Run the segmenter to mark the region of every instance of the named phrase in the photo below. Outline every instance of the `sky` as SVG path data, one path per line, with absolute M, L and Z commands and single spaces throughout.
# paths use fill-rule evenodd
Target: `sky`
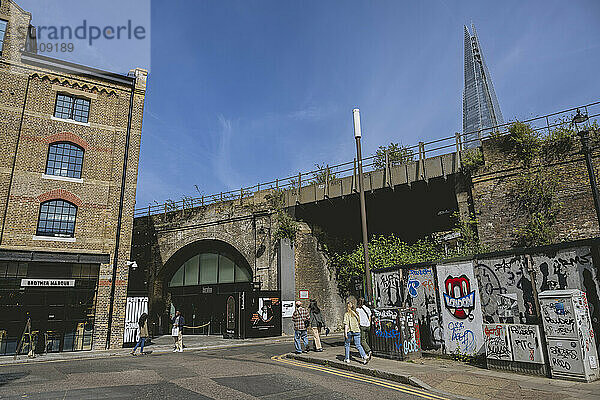
M 19 5 L 33 13 L 33 25 L 69 14 L 74 21 L 87 13 L 102 21 L 131 19 L 149 29 L 144 41 L 123 41 L 118 46 L 101 40 L 64 57 L 82 63 L 123 73 L 136 66 L 149 68 L 138 178 L 137 207 L 200 193 L 213 194 L 308 171 L 316 164 L 334 164 L 352 160 L 356 152 L 352 128 L 352 108 L 360 107 L 363 132 L 363 155 L 373 154 L 379 146 L 393 142 L 409 144 L 450 136 L 462 130 L 463 50 L 463 25 L 474 22 L 505 120 L 524 119 L 600 100 L 600 80 L 596 74 L 600 59 L 600 2 L 596 1 L 382 1 L 269 1 L 265 0 L 165 1 L 105 2 L 18 0 Z M 81 13 L 64 13 L 70 6 Z

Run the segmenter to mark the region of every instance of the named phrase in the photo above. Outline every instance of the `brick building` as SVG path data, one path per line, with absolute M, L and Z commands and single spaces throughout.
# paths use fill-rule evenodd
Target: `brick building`
M 105 348 L 110 336 L 110 347 L 121 346 L 123 339 L 124 317 L 139 153 L 147 71 L 137 68 L 126 76 L 55 59 L 37 53 L 35 38 L 22 32 L 35 32 L 30 24 L 31 14 L 21 9 L 14 1 L 0 1 L 0 131 L 0 286 L 0 354 L 13 354 L 28 317 L 36 334 L 37 351 L 67 351 Z M 111 324 L 111 298 L 114 299 Z

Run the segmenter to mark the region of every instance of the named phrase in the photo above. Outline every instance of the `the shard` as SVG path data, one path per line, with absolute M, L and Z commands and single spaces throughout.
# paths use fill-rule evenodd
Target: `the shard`
M 505 123 L 503 118 L 488 69 L 486 65 L 481 46 L 474 25 L 472 24 L 470 33 L 466 25 L 464 29 L 464 69 L 463 114 L 463 141 L 465 149 L 480 146 L 480 135 L 490 134 L 489 128 Z

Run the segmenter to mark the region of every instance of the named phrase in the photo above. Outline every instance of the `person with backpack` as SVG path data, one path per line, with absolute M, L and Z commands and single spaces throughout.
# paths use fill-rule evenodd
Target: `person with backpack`
M 149 337 L 148 328 L 148 313 L 142 313 L 138 319 L 139 333 L 139 339 L 131 352 L 131 354 L 135 356 L 136 349 L 140 346 L 140 354 L 144 354 L 144 350 L 145 340 Z
M 372 311 L 366 303 L 364 298 L 359 298 L 358 302 L 357 311 L 359 316 L 361 340 L 361 344 L 363 348 L 367 354 L 369 359 L 372 357 L 372 352 L 368 342 L 372 317 Z
M 310 324 L 313 335 L 314 341 L 314 350 L 317 352 L 322 352 L 323 350 L 322 345 L 320 339 L 320 335 L 321 329 L 325 327 L 325 321 L 320 309 L 317 304 L 317 301 L 314 299 L 310 301 L 309 307 L 310 317 Z
M 358 350 L 362 359 L 362 364 L 368 364 L 369 359 L 361 344 L 361 337 L 359 320 L 360 319 L 355 309 L 355 305 L 352 301 L 348 301 L 346 305 L 346 312 L 344 315 L 344 325 L 345 347 L 345 356 L 344 363 L 350 363 L 350 345 L 353 340 L 355 346 Z

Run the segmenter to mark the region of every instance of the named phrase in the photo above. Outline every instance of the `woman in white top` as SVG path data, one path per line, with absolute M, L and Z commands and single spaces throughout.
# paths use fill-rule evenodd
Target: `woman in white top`
M 366 304 L 364 298 L 359 298 L 356 310 L 359 316 L 360 321 L 360 330 L 361 344 L 370 359 L 372 355 L 371 349 L 368 343 L 368 339 L 370 330 L 371 320 L 372 313 L 370 309 Z

